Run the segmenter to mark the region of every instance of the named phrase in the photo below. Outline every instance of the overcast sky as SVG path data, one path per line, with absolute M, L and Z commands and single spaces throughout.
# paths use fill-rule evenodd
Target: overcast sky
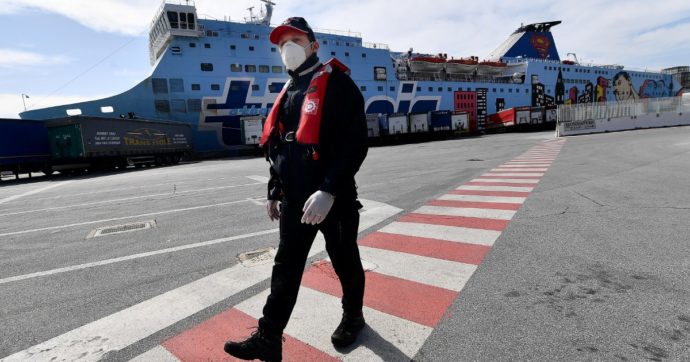
M 576 53 L 580 61 L 601 64 L 623 64 L 626 68 L 659 70 L 666 67 L 690 64 L 690 1 L 686 0 L 586 0 L 568 1 L 544 0 L 504 1 L 492 0 L 472 1 L 444 0 L 423 2 L 419 0 L 341 0 L 319 1 L 276 0 L 273 23 L 278 23 L 288 16 L 304 16 L 314 28 L 355 31 L 362 33 L 364 42 L 388 43 L 392 50 L 405 51 L 411 47 L 419 52 L 442 53 L 457 57 L 473 55 L 483 58 L 522 24 L 559 20 L 564 23 L 552 29 L 562 59 L 568 53 Z M 113 95 L 129 89 L 150 74 L 147 39 L 148 27 L 161 2 L 148 0 L 4 0 L 0 12 L 0 110 L 0 117 L 15 118 L 23 108 L 21 94 L 28 94 L 27 107 L 38 108 Z M 248 15 L 247 7 L 261 7 L 259 0 L 196 0 L 199 17 L 240 20 Z

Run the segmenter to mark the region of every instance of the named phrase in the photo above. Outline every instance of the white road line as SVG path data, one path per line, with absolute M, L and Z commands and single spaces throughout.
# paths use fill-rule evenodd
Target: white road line
M 208 188 L 179 191 L 173 191 L 164 193 L 145 195 L 133 197 L 108 200 L 64 206 L 30 210 L 0 214 L 0 217 L 40 212 L 52 211 L 66 209 L 70 209 L 79 207 L 96 205 L 101 204 L 107 204 L 124 201 L 129 201 L 139 199 L 168 196 L 172 198 L 173 196 L 210 191 L 214 191 L 246 186 L 261 185 L 261 183 L 252 183 L 248 184 L 244 184 L 227 186 Z
M 474 179 L 470 181 L 472 182 L 476 182 L 493 183 L 497 182 L 506 183 L 531 184 L 535 184 L 539 183 L 540 179 L 510 179 L 494 178 L 496 179 L 488 178 L 477 178 L 479 179 Z
M 128 361 L 131 362 L 181 362 L 177 357 L 170 352 L 163 346 L 158 346 Z
M 278 228 L 229 237 L 190 244 L 148 252 L 136 254 L 115 258 L 98 261 L 44 271 L 0 279 L 0 285 L 12 282 L 57 274 L 84 269 L 101 266 L 138 259 L 164 254 L 187 250 L 202 247 L 258 236 L 277 233 Z
M 299 293 L 298 300 L 287 327 L 285 333 L 330 355 L 341 358 L 346 361 L 395 361 L 408 360 L 414 356 L 431 333 L 431 328 L 397 317 L 366 307 L 363 311 L 368 327 L 364 329 L 359 338 L 368 342 L 364 345 L 360 345 L 345 354 L 341 353 L 334 348 L 328 337 L 339 324 L 342 312 L 342 306 L 339 298 L 302 286 Z M 262 309 L 270 290 L 265 291 L 237 305 L 237 309 L 257 319 L 262 316 Z
M 257 175 L 253 175 L 249 176 L 246 176 L 246 177 L 255 181 L 260 182 L 264 184 L 267 184 L 269 180 L 269 177 Z
M 464 286 L 476 269 L 476 265 L 438 259 L 381 249 L 360 246 L 360 254 L 362 259 L 379 266 L 372 271 L 382 274 L 455 291 L 460 291 Z
M 61 182 L 46 186 L 45 187 L 26 192 L 21 194 L 8 197 L 4 198 L 5 199 L 0 199 L 0 204 L 1 204 L 13 201 L 23 197 L 32 195 L 49 190 L 55 188 L 62 186 L 66 184 L 71 183 L 71 181 L 63 181 L 65 182 Z
M 246 200 L 258 206 L 265 206 L 266 204 L 265 198 L 261 199 L 257 199 L 247 198 Z
M 545 174 L 543 173 L 492 173 L 491 172 L 483 174 L 483 176 L 516 176 L 535 177 L 541 177 Z
M 69 228 L 79 226 L 95 224 L 107 222 L 116 221 L 135 218 L 139 218 L 156 215 L 160 215 L 176 213 L 197 210 L 216 207 L 246 202 L 248 201 L 246 200 L 240 200 L 222 203 L 185 208 L 161 211 L 129 216 L 91 221 L 86 222 L 63 225 L 48 227 L 26 230 L 4 233 L 0 234 L 0 236 L 7 236 L 24 234 L 36 232 Z M 261 198 L 258 195 L 257 198 Z
M 396 221 L 382 228 L 378 231 L 394 234 L 431 238 L 457 242 L 471 243 L 491 246 L 500 235 L 499 231 L 486 230 L 449 226 L 417 223 L 401 222 Z
M 97 361 L 110 352 L 122 349 L 210 306 L 230 297 L 263 280 L 269 278 L 272 270 L 272 262 L 249 268 L 239 264 L 160 295 L 95 321 L 2 359 L 3 362 L 18 361 L 45 361 L 64 360 Z M 365 230 L 403 210 L 376 201 L 360 200 L 366 208 L 361 214 L 360 231 Z M 319 234 L 321 240 L 315 243 L 310 252 L 310 257 L 325 250 L 323 236 Z
M 518 170 L 526 168 L 537 167 L 548 167 L 551 165 L 549 164 L 540 163 L 538 164 L 513 164 L 507 163 L 500 166 L 499 167 L 503 169 L 513 169 Z
M 448 207 L 440 206 L 424 205 L 413 212 L 416 213 L 430 215 L 457 216 L 466 217 L 470 217 L 503 220 L 511 220 L 516 211 L 508 210 L 489 209 L 469 208 Z
M 444 194 L 437 199 L 442 200 L 459 201 L 478 202 L 505 203 L 523 204 L 526 199 L 525 197 L 504 197 L 492 196 L 470 195 Z
M 499 166 L 498 168 L 492 169 L 491 168 L 490 172 L 518 172 L 544 172 L 548 170 L 548 168 L 525 168 L 521 169 L 509 168 L 504 168 Z
M 458 187 L 457 186 L 456 190 L 466 190 L 489 191 L 502 191 L 523 192 L 531 192 L 535 187 L 525 187 L 503 186 L 484 186 L 466 185 L 462 185 Z

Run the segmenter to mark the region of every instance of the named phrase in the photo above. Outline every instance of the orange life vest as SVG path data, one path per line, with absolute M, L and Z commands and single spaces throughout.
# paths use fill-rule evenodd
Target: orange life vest
M 298 143 L 309 145 L 318 145 L 323 105 L 327 86 L 329 78 L 334 69 L 348 73 L 349 69 L 337 59 L 333 58 L 321 66 L 321 67 L 315 74 L 310 83 L 302 105 L 300 118 L 296 135 L 296 139 Z M 278 121 L 281 103 L 289 86 L 287 82 L 283 89 L 278 96 L 265 122 L 260 143 L 262 147 L 267 143 L 271 135 L 275 130 L 277 122 L 278 131 L 282 134 L 284 133 L 283 125 Z

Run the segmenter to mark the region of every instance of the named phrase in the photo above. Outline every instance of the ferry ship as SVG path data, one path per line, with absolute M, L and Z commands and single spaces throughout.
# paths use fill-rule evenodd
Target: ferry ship
M 475 129 L 482 131 L 489 116 L 510 108 L 523 107 L 553 107 L 563 104 L 636 100 L 640 98 L 676 96 L 689 86 L 688 67 L 670 68 L 660 72 L 626 70 L 623 66 L 580 64 L 575 57 L 563 59 L 558 52 L 551 29 L 561 21 L 522 25 L 485 58 L 470 55 L 422 54 L 409 51 L 393 51 L 385 44 L 366 43 L 359 33 L 315 30 L 321 61 L 336 57 L 351 69 L 351 76 L 364 94 L 366 114 L 411 114 L 442 110 L 467 112 Z M 153 70 L 150 76 L 123 93 L 107 98 L 22 112 L 20 118 L 40 120 L 76 115 L 108 117 L 136 117 L 184 122 L 192 125 L 195 153 L 206 154 L 229 152 L 256 142 L 261 122 L 251 130 L 244 126 L 244 120 L 265 118 L 289 76 L 281 61 L 277 47 L 269 42 L 272 15 L 275 3 L 269 0 L 260 0 L 265 4 L 261 13 L 242 22 L 199 19 L 194 2 L 177 3 L 164 0 L 152 21 L 149 36 L 150 60 Z

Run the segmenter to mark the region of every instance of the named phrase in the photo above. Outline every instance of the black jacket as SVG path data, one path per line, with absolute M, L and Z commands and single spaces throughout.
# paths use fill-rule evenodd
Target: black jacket
M 323 102 L 319 144 L 313 147 L 283 140 L 277 131 L 273 134 L 267 145 L 267 156 L 271 164 L 268 188 L 268 199 L 302 203 L 315 191 L 320 190 L 330 193 L 342 200 L 355 200 L 357 196 L 355 177 L 368 152 L 368 134 L 363 97 L 357 86 L 347 74 L 334 69 L 329 79 Z M 314 53 L 304 64 L 294 71 L 289 71 L 292 81 L 281 104 L 273 105 L 281 107 L 277 120 L 284 125 L 285 132 L 297 131 L 303 100 L 314 73 L 320 69 L 320 61 Z M 312 155 L 315 150 L 319 159 L 314 160 Z

